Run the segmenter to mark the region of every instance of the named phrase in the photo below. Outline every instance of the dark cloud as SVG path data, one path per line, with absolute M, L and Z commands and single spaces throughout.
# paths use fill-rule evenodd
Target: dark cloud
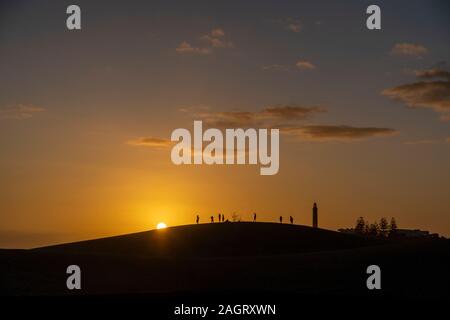
M 357 140 L 379 136 L 390 136 L 398 133 L 398 131 L 390 128 L 372 127 L 358 127 L 343 125 L 306 125 L 308 126 L 294 127 L 289 127 L 281 128 L 281 132 L 290 135 L 298 137 L 304 140 L 339 140 L 346 141 Z
M 220 128 L 255 127 L 267 127 L 282 126 L 292 122 L 306 119 L 315 114 L 326 112 L 325 108 L 318 106 L 283 105 L 281 106 L 270 106 L 256 112 L 239 111 L 221 112 L 206 112 L 198 113 L 197 116 L 208 126 Z
M 421 79 L 430 79 L 430 81 L 420 81 L 383 90 L 382 94 L 394 100 L 400 101 L 411 107 L 428 108 L 442 114 L 442 118 L 444 119 L 448 118 L 448 114 L 450 111 L 450 73 L 440 69 L 429 69 L 431 70 L 417 71 L 416 76 Z M 432 80 L 436 78 L 447 80 Z
M 224 129 L 225 128 L 278 128 L 282 134 L 293 136 L 305 140 L 318 140 L 322 141 L 331 140 L 343 140 L 347 141 L 364 139 L 369 137 L 394 135 L 398 132 L 394 129 L 379 127 L 359 127 L 343 125 L 300 125 L 301 121 L 309 119 L 314 115 L 327 112 L 326 108 L 319 106 L 281 105 L 277 106 L 270 106 L 256 112 L 239 111 L 225 112 L 202 112 L 196 114 L 196 119 L 203 120 L 204 126 Z
M 427 79 L 437 78 L 441 78 L 446 80 L 450 80 L 450 72 L 437 68 L 432 68 L 434 69 L 416 71 L 415 73 L 418 78 Z
M 301 120 L 305 119 L 314 114 L 318 113 L 322 113 L 327 112 L 325 108 L 318 106 L 313 106 L 309 107 L 292 105 L 285 105 L 283 106 L 267 107 L 262 110 L 261 114 L 269 117 L 287 120 Z

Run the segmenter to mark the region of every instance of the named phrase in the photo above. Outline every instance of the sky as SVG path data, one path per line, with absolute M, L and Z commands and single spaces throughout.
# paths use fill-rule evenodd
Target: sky
M 400 228 L 416 228 L 450 236 L 450 34 L 449 5 L 442 1 L 376 1 L 381 9 L 381 30 L 367 30 L 366 25 L 368 1 L 138 1 L 79 1 L 82 29 L 69 31 L 66 27 L 68 1 L 1 1 L 0 11 L 0 248 L 23 248 L 154 229 L 159 221 L 171 226 L 195 223 L 196 214 L 205 222 L 220 212 L 229 220 L 234 212 L 245 222 L 256 212 L 260 221 L 277 221 L 279 216 L 293 216 L 297 224 L 311 225 L 311 209 L 314 202 L 319 204 L 319 227 L 333 230 L 353 226 L 360 215 L 371 223 L 383 217 L 395 217 Z M 277 175 L 261 176 L 256 165 L 174 165 L 171 160 L 171 132 L 178 127 L 192 130 L 194 120 L 202 120 L 206 125 L 222 129 L 239 127 L 280 128 L 280 169 Z

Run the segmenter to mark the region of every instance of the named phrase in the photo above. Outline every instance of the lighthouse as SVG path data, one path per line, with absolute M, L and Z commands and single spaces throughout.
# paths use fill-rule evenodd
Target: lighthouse
M 317 205 L 318 204 L 314 203 L 312 211 L 312 224 L 313 228 L 317 228 L 318 226 L 318 210 Z

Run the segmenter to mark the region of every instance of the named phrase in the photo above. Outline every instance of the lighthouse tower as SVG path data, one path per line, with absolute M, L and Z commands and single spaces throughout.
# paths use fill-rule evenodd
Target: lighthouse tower
M 313 219 L 312 224 L 313 228 L 317 228 L 318 226 L 318 210 L 317 205 L 318 204 L 314 203 L 312 211 L 312 221 Z

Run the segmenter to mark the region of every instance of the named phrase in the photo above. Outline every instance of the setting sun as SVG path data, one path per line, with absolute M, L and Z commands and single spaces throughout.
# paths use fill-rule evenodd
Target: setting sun
M 157 229 L 162 229 L 167 228 L 167 225 L 163 222 L 161 222 L 157 224 Z

